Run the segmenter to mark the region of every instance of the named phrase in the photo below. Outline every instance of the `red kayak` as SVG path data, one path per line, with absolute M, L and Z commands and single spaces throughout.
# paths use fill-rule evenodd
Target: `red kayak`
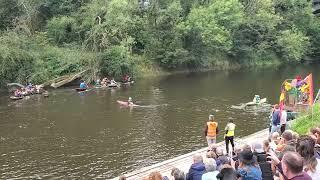
M 84 88 L 76 88 L 75 90 L 79 92 L 86 91 L 88 89 Z

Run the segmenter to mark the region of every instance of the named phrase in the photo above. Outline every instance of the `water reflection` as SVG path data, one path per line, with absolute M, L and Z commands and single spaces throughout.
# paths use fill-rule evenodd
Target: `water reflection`
M 181 74 L 158 78 L 140 80 L 133 85 L 118 89 L 96 89 L 80 94 L 71 89 L 60 89 L 50 92 L 50 97 L 32 96 L 28 99 L 19 101 L 8 101 L 6 96 L 0 96 L 0 162 L 3 162 L 0 171 L 0 179 L 17 178 L 26 179 L 38 176 L 42 178 L 96 178 L 100 177 L 110 178 L 123 173 L 177 156 L 197 149 L 206 145 L 202 132 L 209 113 L 214 113 L 222 129 L 231 118 L 237 125 L 236 136 L 244 136 L 268 126 L 267 112 L 248 112 L 232 109 L 232 105 L 250 101 L 255 93 L 267 98 L 270 103 L 278 102 L 279 87 L 284 79 L 300 74 L 304 76 L 310 72 L 314 73 L 314 81 L 318 83 L 320 79 L 318 70 L 320 65 L 311 66 L 275 68 L 261 70 L 213 72 Z M 125 100 L 132 96 L 136 104 L 140 104 L 144 107 L 122 108 L 115 101 L 120 100 Z M 221 141 L 223 137 L 222 133 L 217 139 Z

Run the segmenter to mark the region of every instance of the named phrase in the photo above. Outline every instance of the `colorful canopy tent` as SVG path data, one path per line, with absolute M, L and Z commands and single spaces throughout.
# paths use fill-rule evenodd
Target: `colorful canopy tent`
M 312 74 L 309 74 L 306 78 L 302 79 L 299 75 L 294 79 L 288 79 L 283 82 L 281 88 L 281 92 L 279 102 L 281 108 L 283 109 L 283 108 L 292 110 L 296 110 L 296 107 L 300 105 L 306 107 L 313 105 L 314 101 L 313 82 Z

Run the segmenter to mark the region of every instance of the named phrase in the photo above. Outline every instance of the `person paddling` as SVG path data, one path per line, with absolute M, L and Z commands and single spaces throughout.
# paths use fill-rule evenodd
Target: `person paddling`
M 85 81 L 82 81 L 80 84 L 80 89 L 87 89 L 88 87 L 88 86 Z
M 133 101 L 131 97 L 129 97 L 128 102 L 129 107 L 130 106 L 134 105 Z

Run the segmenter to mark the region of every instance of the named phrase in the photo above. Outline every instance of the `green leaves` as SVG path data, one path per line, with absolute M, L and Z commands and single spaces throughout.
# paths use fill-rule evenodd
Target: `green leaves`
M 293 30 L 288 30 L 282 31 L 280 35 L 278 36 L 277 43 L 279 47 L 280 45 L 280 50 L 282 54 L 287 61 L 299 61 L 307 52 L 310 44 L 309 39 L 308 37 L 307 37 L 301 32 L 296 29 L 291 29 Z
M 213 2 L 208 6 L 201 6 L 197 8 L 192 9 L 185 24 L 185 28 L 189 31 L 194 31 L 199 32 L 203 42 L 207 45 L 215 49 L 219 49 L 227 51 L 232 48 L 232 38 L 233 30 L 237 28 L 241 23 L 244 19 L 243 12 L 243 8 L 239 1 L 235 0 L 218 0 Z

